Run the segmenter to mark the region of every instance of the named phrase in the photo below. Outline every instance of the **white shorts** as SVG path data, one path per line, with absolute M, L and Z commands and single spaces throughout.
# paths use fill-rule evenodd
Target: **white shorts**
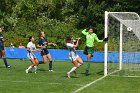
M 36 58 L 35 54 L 33 53 L 28 53 L 27 56 L 29 59 L 33 59 Z
M 69 56 L 69 58 L 71 61 L 75 61 L 79 56 L 77 55 L 75 56 Z

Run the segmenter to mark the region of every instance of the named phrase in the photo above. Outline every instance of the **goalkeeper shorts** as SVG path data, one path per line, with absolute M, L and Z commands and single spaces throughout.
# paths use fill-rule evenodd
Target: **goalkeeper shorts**
M 86 46 L 83 52 L 85 55 L 91 54 L 92 56 L 94 52 L 94 48 L 92 47 L 88 47 Z

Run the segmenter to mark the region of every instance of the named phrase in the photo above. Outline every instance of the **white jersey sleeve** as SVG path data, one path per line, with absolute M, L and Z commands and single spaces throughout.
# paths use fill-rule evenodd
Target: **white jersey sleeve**
M 35 43 L 34 45 L 32 42 L 30 42 L 27 44 L 27 48 L 30 48 L 34 50 L 35 49 L 36 49 Z
M 27 45 L 27 48 L 31 48 L 31 43 L 30 41 Z
M 68 43 L 66 44 L 68 48 L 74 48 L 74 44 Z

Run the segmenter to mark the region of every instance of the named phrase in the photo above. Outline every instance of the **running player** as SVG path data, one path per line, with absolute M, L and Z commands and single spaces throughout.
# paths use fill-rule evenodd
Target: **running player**
M 52 59 L 51 55 L 48 50 L 47 47 L 48 45 L 52 45 L 56 46 L 56 44 L 54 43 L 48 43 L 48 41 L 45 37 L 45 32 L 41 31 L 43 32 L 40 32 L 39 39 L 37 47 L 40 48 L 41 48 L 42 52 L 41 50 L 41 55 L 43 59 L 43 61 L 39 61 L 39 64 L 41 64 L 49 62 L 49 71 L 53 71 L 52 68 Z
M 94 32 L 94 28 L 92 27 L 87 28 L 89 29 L 85 29 L 82 31 L 82 35 L 83 33 L 86 37 L 86 46 L 84 50 L 84 54 L 88 55 L 87 56 L 88 62 L 87 67 L 85 73 L 85 75 L 88 75 L 90 66 L 90 62 L 92 55 L 93 57 L 94 49 L 94 43 L 95 39 L 97 42 L 101 42 L 109 40 L 108 39 L 108 38 L 103 39 L 105 40 L 99 40 L 96 34 L 94 33 L 92 32 Z
M 7 63 L 6 56 L 4 48 L 4 43 L 5 39 L 4 41 L 3 36 L 1 33 L 3 31 L 3 27 L 1 27 L 0 30 L 0 58 L 3 58 L 4 63 L 6 68 L 10 68 L 11 66 Z
M 74 71 L 81 66 L 82 64 L 83 66 L 83 61 L 82 60 L 77 54 L 75 48 L 77 48 L 79 43 L 80 38 L 76 38 L 76 41 L 75 39 L 74 41 L 72 36 L 68 36 L 70 37 L 67 37 L 65 41 L 66 41 L 66 45 L 68 48 L 70 52 L 69 53 L 69 57 L 72 62 L 74 65 L 74 67 L 68 72 L 67 73 L 68 78 L 70 78 L 70 74 L 73 72 L 77 73 Z M 75 43 L 77 44 L 74 44 L 74 42 L 75 40 L 76 42 Z
M 31 68 L 32 70 L 33 68 L 35 74 L 37 69 L 38 64 L 38 60 L 35 55 L 34 52 L 37 51 L 36 47 L 34 43 L 34 41 L 35 41 L 33 36 L 30 36 L 29 39 L 29 43 L 27 44 L 27 48 L 28 54 L 27 55 L 30 60 L 32 64 L 32 65 L 28 67 L 25 71 L 27 74 Z

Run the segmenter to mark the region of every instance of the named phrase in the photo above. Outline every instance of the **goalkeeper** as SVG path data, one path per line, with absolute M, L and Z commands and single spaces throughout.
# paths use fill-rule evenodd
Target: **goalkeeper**
M 92 27 L 87 28 L 89 29 L 85 29 L 82 31 L 82 35 L 83 33 L 86 37 L 86 46 L 84 50 L 84 54 L 88 55 L 87 56 L 87 60 L 88 60 L 86 69 L 85 74 L 86 75 L 88 75 L 90 66 L 90 62 L 92 55 L 93 57 L 94 49 L 94 41 L 96 40 L 98 42 L 108 41 L 108 38 L 106 38 L 103 40 L 99 40 L 97 36 L 94 32 L 94 28 Z

